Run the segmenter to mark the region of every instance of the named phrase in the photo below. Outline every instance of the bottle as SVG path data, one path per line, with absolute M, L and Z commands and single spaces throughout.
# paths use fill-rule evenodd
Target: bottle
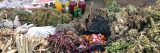
M 75 6 L 74 8 L 74 12 L 73 17 L 78 17 L 78 8 L 79 10 L 78 6 Z
M 75 12 L 74 10 L 74 15 L 72 16 L 79 18 L 77 17 L 81 16 L 82 12 L 81 8 L 78 8 Z
M 82 14 L 82 9 L 80 8 L 78 8 L 78 16 L 81 16 Z
M 59 1 L 63 4 L 61 5 L 64 5 L 69 1 L 67 0 L 61 0 Z
M 69 4 L 70 13 L 73 15 L 74 15 L 74 9 L 76 5 L 77 7 L 77 2 L 76 4 L 75 0 L 71 0 Z
M 65 3 L 65 7 L 68 7 L 69 6 L 69 2 L 67 0 Z
M 78 17 L 78 12 L 76 11 L 74 11 L 74 13 L 73 17 Z
M 48 4 L 46 2 L 45 7 L 48 8 Z
M 65 7 L 66 14 L 67 13 L 69 13 L 69 7 Z
M 60 13 L 62 9 L 62 2 L 61 4 L 60 0 L 56 0 L 55 5 L 56 8 Z
M 48 6 L 53 7 L 54 3 L 53 5 L 53 2 L 50 2 L 50 5 Z
M 68 13 L 69 11 L 69 1 L 67 0 L 61 0 L 62 5 L 64 9 L 64 11 Z
M 82 14 L 84 14 L 86 7 L 86 2 L 84 0 L 80 0 L 78 4 L 78 7 L 82 9 Z
M 69 12 L 69 4 L 68 0 L 65 4 L 65 9 L 68 14 Z

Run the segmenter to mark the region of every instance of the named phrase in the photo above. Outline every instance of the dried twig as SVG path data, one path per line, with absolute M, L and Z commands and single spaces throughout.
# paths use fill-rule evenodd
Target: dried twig
M 41 38 L 27 37 L 27 35 L 19 35 L 18 33 L 15 40 L 18 52 L 19 53 L 32 53 L 33 52 L 35 47 L 37 47 L 37 45 L 42 44 L 44 44 L 44 40 L 45 39 Z M 41 49 L 43 49 L 42 47 Z
M 93 5 L 93 1 L 91 1 L 90 12 L 90 17 L 92 15 L 92 11 Z
M 6 53 L 5 52 L 9 46 L 10 46 L 12 42 L 12 38 L 9 39 L 11 40 L 8 40 L 7 44 L 5 46 L 2 51 L 2 53 Z

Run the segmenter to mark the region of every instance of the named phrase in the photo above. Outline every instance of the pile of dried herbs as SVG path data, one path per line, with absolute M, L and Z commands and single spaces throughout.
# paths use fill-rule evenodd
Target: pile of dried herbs
M 159 29 L 160 25 L 159 24 L 160 18 L 159 18 L 160 16 L 158 12 L 160 12 L 159 7 L 157 6 L 150 6 L 143 8 L 138 8 L 140 9 L 133 7 L 135 6 L 129 5 L 127 7 L 121 8 L 120 9 L 118 12 L 112 12 L 112 15 L 108 15 L 111 16 L 108 18 L 113 17 L 117 18 L 113 21 L 112 20 L 111 31 L 112 32 L 111 39 L 111 43 L 106 47 L 108 51 L 112 52 L 129 53 L 137 53 L 135 52 L 141 53 L 145 53 L 147 52 L 152 53 L 156 53 L 160 52 L 160 46 L 159 48 L 160 41 L 159 43 L 160 27 Z
M 19 9 L 1 9 L 2 15 L 0 17 L 6 19 L 14 20 L 15 16 L 18 15 L 20 20 L 20 22 L 24 24 L 25 23 L 29 23 L 36 24 L 38 26 L 43 26 L 50 25 L 55 26 L 60 23 L 69 23 L 71 20 L 70 14 L 65 13 L 61 13 L 53 10 L 51 9 L 33 9 L 29 10 Z
M 78 38 L 79 37 L 75 34 L 74 29 L 71 28 L 66 25 L 62 26 L 58 27 L 58 28 L 55 34 L 51 34 L 47 39 L 49 43 L 48 45 L 49 49 L 52 53 L 58 53 L 62 52 L 67 53 L 72 53 L 77 51 L 77 49 L 75 48 L 77 48 L 79 43 Z

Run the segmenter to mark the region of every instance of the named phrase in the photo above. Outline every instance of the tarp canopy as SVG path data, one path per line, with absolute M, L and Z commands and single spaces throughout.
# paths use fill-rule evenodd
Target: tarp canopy
M 1 1 L 0 4 L 0 8 L 38 8 L 42 7 L 45 3 L 48 3 L 53 2 L 53 4 L 55 0 L 3 0 L 5 1 Z M 40 4 L 36 6 L 34 6 L 32 5 L 35 4 Z
M 54 2 L 56 0 L 33 0 L 32 4 L 44 4 L 45 3 Z

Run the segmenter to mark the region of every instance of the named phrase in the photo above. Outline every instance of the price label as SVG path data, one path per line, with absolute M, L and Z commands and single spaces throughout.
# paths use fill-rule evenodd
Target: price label
M 75 6 L 74 9 L 74 11 L 77 11 L 78 10 L 78 6 Z

